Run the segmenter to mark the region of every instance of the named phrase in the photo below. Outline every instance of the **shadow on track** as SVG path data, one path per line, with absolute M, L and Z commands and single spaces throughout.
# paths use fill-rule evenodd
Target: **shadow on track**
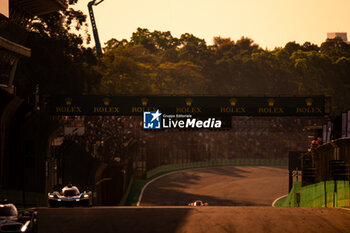
M 186 170 L 164 176 L 149 184 L 145 190 L 141 202 L 141 206 L 185 206 L 196 200 L 200 200 L 208 202 L 209 206 L 270 206 L 274 199 L 287 193 L 288 191 L 288 169 L 279 167 L 268 167 L 260 166 L 256 167 L 249 166 L 245 167 L 222 167 Z

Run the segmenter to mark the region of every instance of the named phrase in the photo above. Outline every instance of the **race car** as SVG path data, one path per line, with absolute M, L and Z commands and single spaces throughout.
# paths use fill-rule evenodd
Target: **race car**
M 48 201 L 49 207 L 70 206 L 82 206 L 86 207 L 91 206 L 92 202 L 92 197 L 91 192 L 86 192 L 80 193 L 79 189 L 75 186 L 69 185 L 64 187 L 61 191 L 62 192 L 53 191 L 55 192 L 48 193 Z
M 15 205 L 10 203 L 9 204 L 7 200 L 1 200 L 0 203 L 0 231 L 1 233 L 10 232 L 22 232 L 33 233 L 37 232 L 37 212 L 33 210 L 27 210 L 19 212 L 18 212 L 16 207 Z
M 188 204 L 188 206 L 208 206 L 208 203 L 205 203 L 199 200 L 197 200 L 193 202 Z

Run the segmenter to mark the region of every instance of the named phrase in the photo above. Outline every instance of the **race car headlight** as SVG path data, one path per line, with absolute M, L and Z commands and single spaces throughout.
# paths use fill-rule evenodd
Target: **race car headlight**
M 30 224 L 30 221 L 27 221 L 21 228 L 21 232 L 26 232 L 27 229 L 29 224 Z
M 21 228 L 21 232 L 25 232 L 27 230 L 27 226 L 25 225 L 24 224 Z
M 54 195 L 50 194 L 47 196 L 50 198 L 54 198 Z
M 89 195 L 88 194 L 84 194 L 83 197 L 85 198 L 89 198 Z

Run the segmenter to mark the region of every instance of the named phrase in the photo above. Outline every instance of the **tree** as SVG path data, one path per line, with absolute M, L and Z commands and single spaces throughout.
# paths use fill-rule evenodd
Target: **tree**
M 340 37 L 337 37 L 333 39 L 328 39 L 324 42 L 321 44 L 321 48 L 320 49 L 321 53 L 326 55 L 330 57 L 334 63 L 338 58 L 343 57 L 350 57 L 350 45 L 344 42 Z
M 147 29 L 138 28 L 129 41 L 124 39 L 120 41 L 112 39 L 107 43 L 104 56 L 96 67 L 103 77 L 101 93 L 156 94 L 180 94 L 187 95 L 191 94 L 234 95 L 329 95 L 333 97 L 336 110 L 348 108 L 346 100 L 350 100 L 348 77 L 350 73 L 350 54 L 348 50 L 348 45 L 338 39 L 328 40 L 319 47 L 307 41 L 301 45 L 295 42 L 288 42 L 284 48 L 276 48 L 271 51 L 262 49 L 249 38 L 243 37 L 235 42 L 229 38 L 215 37 L 213 46 L 207 46 L 205 41 L 189 33 L 182 34 L 180 38 L 175 38 L 168 32 L 155 31 L 151 32 Z
M 203 94 L 204 85 L 204 81 L 201 72 L 201 67 L 190 62 L 186 61 L 187 62 L 178 62 L 176 63 L 166 62 L 159 65 L 159 69 L 157 77 L 157 89 L 159 89 L 161 94 L 173 95 L 174 94 L 181 95 L 181 94 L 185 95 L 194 94 Z
M 17 94 L 23 97 L 30 95 L 35 89 L 35 87 L 38 83 L 40 87 L 40 93 L 45 95 L 58 94 L 74 94 L 93 93 L 99 84 L 100 80 L 99 74 L 92 69 L 93 65 L 97 64 L 97 60 L 92 49 L 83 47 L 84 40 L 89 43 L 90 39 L 89 35 L 83 30 L 87 28 L 86 17 L 81 11 L 76 11 L 71 8 L 69 9 L 34 18 L 30 20 L 27 26 L 30 30 L 26 46 L 32 49 L 32 58 L 22 60 L 18 68 L 16 75 Z M 77 2 L 76 0 L 69 3 L 73 4 Z M 74 26 L 74 32 L 71 30 Z
M 139 45 L 125 47 L 118 47 L 107 50 L 95 69 L 102 75 L 101 85 L 98 93 L 112 95 L 129 94 L 150 94 L 156 91 L 152 83 L 154 83 L 156 75 L 156 64 L 159 59 L 154 55 L 150 53 L 148 49 L 139 44 Z

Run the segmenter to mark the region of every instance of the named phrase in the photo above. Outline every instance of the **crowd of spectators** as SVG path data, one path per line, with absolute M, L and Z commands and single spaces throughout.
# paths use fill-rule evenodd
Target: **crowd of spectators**
M 231 130 L 220 131 L 210 130 L 186 131 L 179 131 L 173 130 L 168 132 L 164 132 L 164 136 L 160 137 L 162 147 L 171 148 L 164 151 L 162 156 L 165 163 L 205 160 L 245 158 L 267 158 L 272 159 L 287 158 L 290 151 L 306 151 L 309 146 L 315 132 L 312 128 L 322 123 L 322 119 L 316 118 L 291 118 L 286 117 L 282 118 L 274 117 L 275 118 L 265 117 L 234 117 Z
M 232 129 L 223 131 L 208 130 L 186 131 L 176 130 L 149 132 L 142 130 L 140 117 L 122 116 L 89 116 L 87 117 L 72 117 L 64 119 L 66 127 L 84 127 L 83 133 L 77 134 L 72 133 L 65 136 L 66 140 L 73 140 L 83 146 L 87 152 L 91 153 L 94 157 L 105 160 L 109 160 L 117 158 L 125 159 L 128 155 L 126 149 L 132 144 L 136 142 L 142 142 L 153 154 L 161 164 L 219 159 L 248 158 L 287 158 L 289 151 L 305 151 L 309 146 L 311 141 L 310 137 L 314 132 L 309 130 L 310 126 L 321 125 L 322 119 L 318 118 L 258 117 L 233 117 L 232 122 Z M 146 138 L 154 138 L 145 143 Z
M 62 119 L 62 121 L 65 127 L 65 140 L 73 141 L 83 146 L 87 152 L 91 153 L 93 157 L 103 160 L 112 160 L 118 158 L 126 157 L 123 153 L 123 148 L 129 146 L 129 144 L 139 139 L 141 132 L 140 127 L 136 127 L 140 120 L 134 117 L 118 116 L 90 116 L 80 117 L 66 117 Z

